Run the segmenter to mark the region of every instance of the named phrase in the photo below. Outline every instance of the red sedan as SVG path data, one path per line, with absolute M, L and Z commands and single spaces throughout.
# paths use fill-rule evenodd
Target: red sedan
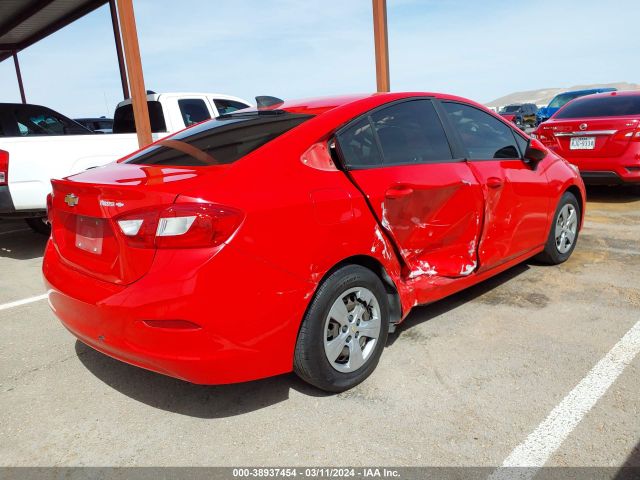
M 581 97 L 568 103 L 546 122 L 540 125 L 536 133 L 542 143 L 579 167 L 582 176 L 586 183 L 615 185 L 623 183 L 640 184 L 640 91 L 626 91 L 595 94 Z
M 286 102 L 255 110 L 240 111 L 197 125 L 156 143 L 118 162 L 53 182 L 54 192 L 49 204 L 52 230 L 43 265 L 51 306 L 64 325 L 83 342 L 104 353 L 131 364 L 196 383 L 216 384 L 246 381 L 293 371 L 322 390 L 343 391 L 363 381 L 375 369 L 389 334 L 416 305 L 427 304 L 475 284 L 534 256 L 550 265 L 565 262 L 575 248 L 584 210 L 585 193 L 582 181 L 570 164 L 484 107 L 463 98 L 429 93 L 392 93 Z

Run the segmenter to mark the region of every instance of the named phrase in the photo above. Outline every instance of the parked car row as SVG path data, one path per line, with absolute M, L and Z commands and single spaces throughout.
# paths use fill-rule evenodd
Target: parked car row
M 131 99 L 119 103 L 115 111 L 112 127 L 113 135 L 97 135 L 91 130 L 55 111 L 38 105 L 11 104 L 0 104 L 0 218 L 25 218 L 30 226 L 39 232 L 48 233 L 49 228 L 46 219 L 46 196 L 51 190 L 50 179 L 63 177 L 112 162 L 138 149 Z M 153 139 L 157 140 L 199 122 L 249 106 L 250 102 L 229 95 L 200 93 L 151 93 L 147 97 Z
M 64 325 L 85 344 L 122 361 L 194 383 L 216 384 L 246 381 L 293 371 L 316 387 L 337 393 L 357 385 L 374 371 L 389 334 L 415 306 L 430 303 L 484 280 L 531 257 L 552 265 L 566 261 L 574 250 L 583 221 L 586 190 L 576 170 L 567 161 L 496 114 L 467 99 L 444 94 L 390 93 L 283 102 L 227 113 L 161 140 L 117 162 L 54 181 L 49 211 L 53 231 L 42 264 L 51 306 Z
M 576 91 L 563 92 L 555 96 L 551 101 L 547 107 L 538 108 L 534 103 L 515 103 L 504 106 L 499 110 L 499 114 L 522 129 L 535 127 L 549 119 L 563 106 L 568 102 L 574 99 L 591 94 L 616 91 L 616 88 L 595 88 Z
M 504 107 L 499 111 L 500 115 L 507 120 L 512 122 L 522 129 L 534 127 L 537 125 L 536 116 L 538 109 L 535 104 L 527 103 L 522 104 L 511 104 Z

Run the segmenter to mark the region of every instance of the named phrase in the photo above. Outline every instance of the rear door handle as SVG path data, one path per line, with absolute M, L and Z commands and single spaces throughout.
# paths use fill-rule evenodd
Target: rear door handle
M 487 186 L 490 188 L 499 188 L 503 186 L 503 180 L 497 177 L 489 177 L 487 180 Z
M 402 185 L 404 186 L 396 186 L 391 188 L 387 190 L 385 196 L 389 199 L 400 199 L 412 194 L 415 191 L 411 187 Z

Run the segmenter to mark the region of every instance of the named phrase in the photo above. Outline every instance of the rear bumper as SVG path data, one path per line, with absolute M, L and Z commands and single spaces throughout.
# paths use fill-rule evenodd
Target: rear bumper
M 177 258 L 176 252 L 159 251 L 153 267 L 142 279 L 128 286 L 122 286 L 100 281 L 69 268 L 62 263 L 50 240 L 46 250 L 43 267 L 51 307 L 66 328 L 84 343 L 103 353 L 130 364 L 197 384 L 220 384 L 247 381 L 292 371 L 294 349 L 299 325 L 312 286 L 288 274 L 227 247 L 207 263 L 194 272 L 190 259 Z M 147 325 L 143 320 L 183 320 L 197 324 L 200 328 L 191 329 L 159 328 Z
M 46 215 L 46 210 L 35 209 L 31 210 L 16 210 L 10 191 L 8 186 L 0 186 L 0 218 L 26 218 L 41 217 Z
M 569 152 L 559 152 L 566 160 L 578 167 L 585 184 L 616 185 L 627 183 L 640 183 L 640 158 L 634 151 L 619 157 L 605 158 L 573 157 Z
M 610 185 L 633 184 L 640 184 L 640 170 L 630 172 L 625 168 L 623 172 L 610 170 L 582 170 L 581 168 L 580 173 L 585 184 L 590 185 Z
M 0 186 L 0 216 L 7 215 L 15 213 L 15 209 L 10 193 L 8 186 Z

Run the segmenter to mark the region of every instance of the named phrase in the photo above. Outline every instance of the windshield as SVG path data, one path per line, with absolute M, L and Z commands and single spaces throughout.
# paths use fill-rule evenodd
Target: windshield
M 282 112 L 278 114 L 262 115 L 254 112 L 253 114 L 229 115 L 212 120 L 193 127 L 158 142 L 127 159 L 124 163 L 170 166 L 205 166 L 227 164 L 234 162 L 309 119 L 311 115 L 299 115 Z
M 503 109 L 499 112 L 502 113 L 516 113 L 520 110 L 521 106 L 519 105 L 508 105 L 510 106 L 503 107 Z
M 617 116 L 631 116 L 640 115 L 640 95 L 616 96 L 606 95 L 608 96 L 588 96 L 573 103 L 568 105 L 556 114 L 556 118 L 604 117 Z
M 549 103 L 548 108 L 559 108 L 563 106 L 570 101 L 576 98 L 583 96 L 588 94 L 580 93 L 565 93 L 555 96 L 553 100 Z

